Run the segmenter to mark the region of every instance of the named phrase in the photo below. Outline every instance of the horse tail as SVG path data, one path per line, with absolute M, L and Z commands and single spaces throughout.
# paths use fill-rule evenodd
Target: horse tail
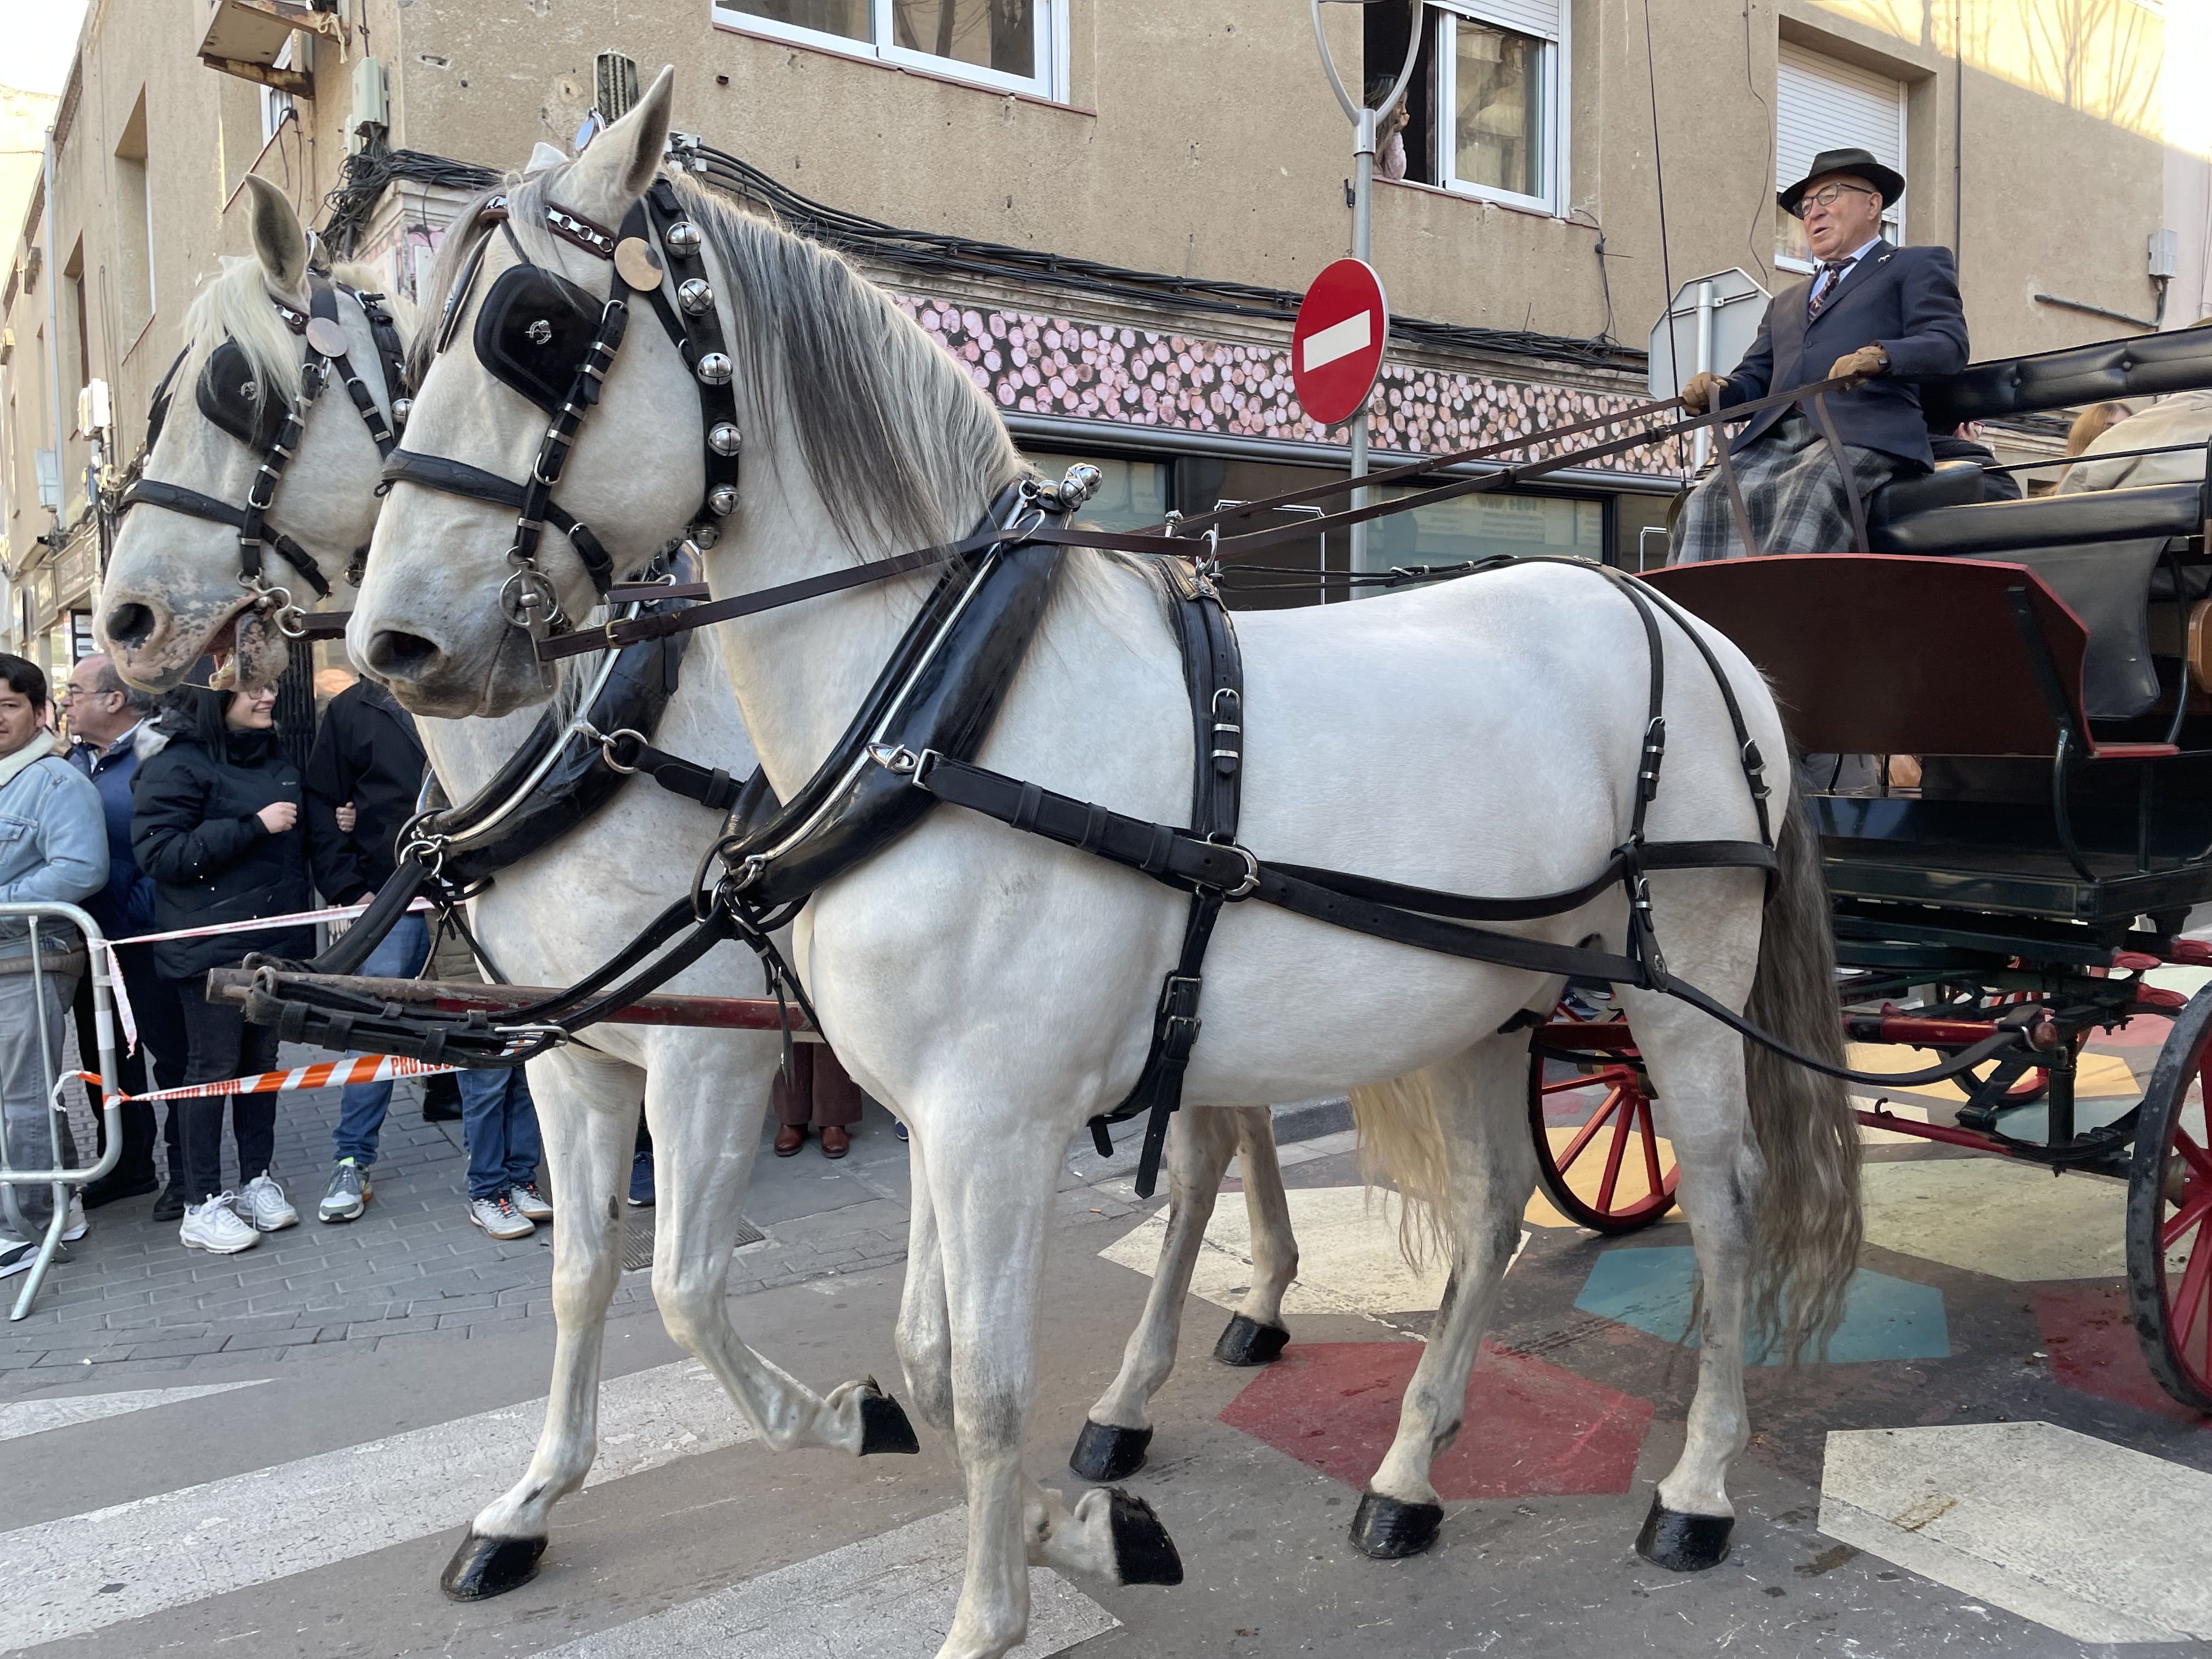
M 1401 1201 L 1400 1249 L 1408 1266 L 1418 1272 L 1431 1256 L 1443 1252 L 1450 1175 L 1432 1076 L 1425 1069 L 1381 1083 L 1354 1086 L 1348 1093 L 1356 1130 L 1359 1169 L 1371 1202 L 1376 1189 L 1386 1182 L 1395 1188 Z
M 1793 1362 L 1810 1342 L 1819 1352 L 1839 1323 L 1863 1239 L 1860 1141 L 1845 1084 L 1790 1060 L 1765 1045 L 1745 1042 L 1749 1115 L 1767 1171 L 1755 1224 L 1749 1327 L 1770 1333 Z M 1782 870 L 1765 904 L 1762 942 L 1746 1012 L 1752 1022 L 1790 1048 L 1840 1066 L 1845 1060 L 1837 999 L 1837 963 L 1818 837 L 1795 790 L 1776 847 Z

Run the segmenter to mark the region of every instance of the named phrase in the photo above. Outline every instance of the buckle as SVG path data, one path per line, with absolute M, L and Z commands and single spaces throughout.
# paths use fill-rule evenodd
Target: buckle
M 1243 860 L 1246 866 L 1246 876 L 1237 887 L 1222 890 L 1221 896 L 1224 902 L 1236 902 L 1245 898 L 1256 890 L 1260 883 L 1261 865 L 1255 854 L 1240 843 L 1227 843 L 1227 850 L 1235 854 Z

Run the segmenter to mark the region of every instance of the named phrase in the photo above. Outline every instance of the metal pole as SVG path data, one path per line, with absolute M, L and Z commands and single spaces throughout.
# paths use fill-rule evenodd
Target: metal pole
M 1320 0 L 1310 0 L 1311 22 L 1325 73 L 1342 109 L 1355 128 L 1352 258 L 1369 263 L 1371 246 L 1371 196 L 1378 125 L 1402 100 L 1416 66 L 1425 19 L 1425 0 L 1410 0 L 1408 45 L 1405 59 L 1391 93 L 1378 107 L 1369 109 L 1349 95 L 1333 61 L 1322 23 Z M 1367 476 L 1370 418 L 1364 403 L 1349 422 L 1350 476 L 1356 479 Z M 1349 527 L 1349 568 L 1356 573 L 1366 569 L 1367 524 L 1361 522 Z M 1351 506 L 1356 510 L 1367 504 L 1367 491 L 1360 487 L 1351 493 Z
M 1716 311 L 1713 284 L 1709 281 L 1699 283 L 1696 304 L 1696 371 L 1709 372 L 1713 367 Z M 1693 470 L 1701 470 L 1710 458 L 1712 428 L 1701 427 L 1693 438 Z M 1668 327 L 1671 332 L 1674 324 L 1670 314 Z

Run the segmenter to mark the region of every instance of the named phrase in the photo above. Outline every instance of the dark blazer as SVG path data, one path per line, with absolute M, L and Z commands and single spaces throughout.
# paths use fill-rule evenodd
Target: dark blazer
M 365 678 L 331 700 L 304 774 L 309 850 L 316 886 L 331 903 L 350 903 L 380 887 L 393 873 L 396 835 L 415 812 L 425 767 L 425 754 L 411 719 L 383 687 Z M 350 800 L 357 809 L 356 828 L 349 834 L 337 828 L 336 810 Z
M 1822 380 L 1838 357 L 1879 343 L 1890 358 L 1889 370 L 1853 392 L 1831 395 L 1827 403 L 1842 441 L 1929 466 L 1932 459 L 1916 381 L 1956 374 L 1968 361 L 1968 340 L 1951 252 L 1941 246 L 1897 247 L 1880 240 L 1827 295 L 1820 317 L 1808 324 L 1806 313 L 1813 279 L 1795 283 L 1773 297 L 1753 346 L 1729 376 L 1718 400 L 1723 408 Z M 1756 416 L 1731 447 L 1736 452 L 1756 441 L 1795 407 L 1782 404 Z
M 109 875 L 106 888 L 82 902 L 111 939 L 155 931 L 155 883 L 138 868 L 132 852 L 133 783 L 142 762 L 137 738 L 150 727 L 143 721 L 105 749 L 81 741 L 71 745 L 68 761 L 91 779 L 102 800 L 109 849 Z
M 157 930 L 168 931 L 301 911 L 308 908 L 309 892 L 303 834 L 298 826 L 283 834 L 270 834 L 257 816 L 261 808 L 279 799 L 301 804 L 301 775 L 275 741 L 237 745 L 252 756 L 250 764 L 217 757 L 191 735 L 174 735 L 143 762 L 134 782 L 133 848 L 138 865 L 155 879 Z M 235 966 L 249 951 L 301 958 L 314 953 L 313 928 L 298 927 L 160 942 L 152 947 L 157 970 L 169 980 L 194 980 L 211 968 Z

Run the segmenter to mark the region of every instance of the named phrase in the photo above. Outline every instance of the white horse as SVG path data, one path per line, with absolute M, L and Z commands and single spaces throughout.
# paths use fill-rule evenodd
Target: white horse
M 857 1453 L 911 1441 L 898 1408 L 863 1382 L 818 1396 L 742 1343 L 727 1320 L 726 1267 L 781 1042 L 770 1033 L 609 1024 L 528 1065 L 561 1221 L 555 1232 L 556 1365 L 545 1427 L 532 1467 L 511 1492 L 477 1516 L 445 1577 L 449 1590 L 473 1598 L 514 1588 L 534 1571 L 556 1501 L 580 1485 L 592 1461 L 604 1319 L 619 1272 L 623 1193 L 641 1097 L 653 1134 L 657 1194 L 654 1292 L 671 1334 L 713 1367 L 763 1442 L 775 1449 L 816 1443 Z M 694 864 L 720 830 L 721 817 L 639 779 L 575 832 L 507 870 L 469 905 L 473 933 L 510 977 L 562 985 L 578 979 L 684 891 Z M 239 583 L 235 533 L 203 520 L 142 506 L 128 514 L 103 591 L 100 628 L 119 668 L 133 683 L 157 691 L 178 683 L 208 649 L 234 636 L 241 682 L 267 684 L 285 667 L 285 648 Z M 1125 1468 L 1149 1436 L 1146 1405 L 1171 1369 L 1183 1296 L 1224 1166 L 1240 1146 L 1260 1271 L 1237 1317 L 1249 1333 L 1273 1333 L 1297 1261 L 1265 1109 L 1180 1124 L 1169 1146 L 1176 1205 L 1145 1318 L 1131 1338 L 1124 1371 L 1091 1416 L 1112 1431 Z M 266 384 L 288 398 L 300 391 L 302 349 L 269 301 L 306 306 L 307 234 L 281 193 L 249 177 L 255 258 L 231 262 L 196 301 L 175 396 L 147 474 L 227 501 L 242 501 L 256 459 L 200 414 L 192 394 L 200 363 L 226 337 L 238 341 Z M 334 386 L 312 404 L 270 518 L 335 578 L 369 539 L 382 459 L 356 411 Z M 690 653 L 655 740 L 673 752 L 749 772 L 753 757 L 720 661 L 702 641 Z M 493 720 L 422 719 L 417 727 L 437 775 L 454 800 L 467 799 L 513 751 L 536 719 L 530 710 Z M 673 990 L 734 998 L 758 993 L 758 965 L 734 948 L 714 953 L 671 984 Z M 342 301 L 350 359 L 388 416 L 391 399 L 362 313 Z M 374 271 L 339 267 L 339 281 L 373 289 Z M 392 306 L 404 338 L 415 332 L 411 309 Z M 295 572 L 271 574 L 306 597 Z
M 890 846 L 820 889 L 793 929 L 799 961 L 829 1037 L 862 1085 L 897 1109 L 914 1133 L 913 1247 L 898 1340 L 911 1397 L 929 1423 L 956 1436 L 969 1495 L 966 1578 L 941 1659 L 1004 1655 L 1025 1634 L 1030 1561 L 1115 1569 L 1127 1583 L 1166 1539 L 1094 1493 L 1071 1510 L 1024 1471 L 1040 1277 L 1055 1167 L 1073 1131 L 1126 1093 L 1144 1063 L 1161 974 L 1175 960 L 1186 901 L 1137 874 L 945 805 Z M 1537 564 L 1359 604 L 1244 616 L 1244 842 L 1258 854 L 1472 894 L 1568 890 L 1602 866 L 1626 829 L 1646 715 L 1647 645 L 1636 611 L 1590 573 Z M 1559 979 L 1419 951 L 1249 903 L 1228 907 L 1215 939 L 1186 1100 L 1197 1106 L 1359 1087 L 1364 1123 L 1402 1170 L 1432 1161 L 1452 1280 L 1364 1506 L 1370 1532 L 1434 1530 L 1431 1460 L 1457 1432 L 1468 1372 L 1534 1182 L 1516 1015 L 1552 1007 Z M 960 368 L 841 259 L 679 181 L 737 363 L 746 474 L 708 564 L 718 595 L 762 588 L 967 534 L 1023 468 L 992 405 Z M 1856 1139 L 1841 1088 L 1753 1057 L 1734 1032 L 1673 1000 L 1624 990 L 1680 1165 L 1705 1290 L 1699 1381 L 1682 1458 L 1661 1483 L 1641 1547 L 1667 1565 L 1708 1565 L 1725 1548 L 1728 1466 L 1747 1440 L 1741 1373 L 1747 1300 L 1771 1309 L 1786 1285 L 1791 1335 L 1835 1318 L 1858 1241 Z M 1131 562 L 1072 553 L 978 763 L 1158 823 L 1184 820 L 1192 769 L 1192 714 L 1157 585 Z M 388 499 L 349 637 L 356 655 L 410 707 L 436 715 L 499 714 L 549 695 L 531 640 L 500 612 L 513 513 L 402 483 Z M 1674 973 L 1814 1052 L 1839 1046 L 1817 849 L 1793 812 L 1773 902 L 1751 869 L 1662 871 L 1650 878 L 1658 931 Z M 830 753 L 924 597 L 916 576 L 730 622 L 717 635 L 755 750 L 786 799 Z M 630 330 L 555 495 L 629 564 L 684 532 L 703 483 L 699 393 L 678 352 L 641 318 Z M 617 227 L 657 175 L 673 80 L 667 73 L 578 160 L 513 191 L 510 227 L 529 260 L 605 296 L 610 265 L 545 229 L 547 209 Z M 1649 821 L 1654 840 L 1749 839 L 1757 826 L 1723 700 L 1683 624 L 1666 621 L 1668 775 Z M 478 363 L 463 325 L 419 389 L 407 446 L 520 479 L 538 451 L 543 417 Z M 1765 754 L 1787 752 L 1772 700 L 1741 652 L 1703 629 Z M 1574 912 L 1513 930 L 1555 943 L 1623 939 L 1627 907 L 1616 889 Z M 570 616 L 592 603 L 582 567 L 553 538 L 543 562 Z M 503 234 L 490 239 L 471 311 L 518 255 Z

